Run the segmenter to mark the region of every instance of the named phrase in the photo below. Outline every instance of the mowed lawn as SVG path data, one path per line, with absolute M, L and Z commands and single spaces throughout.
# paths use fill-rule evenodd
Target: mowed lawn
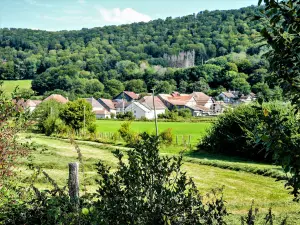
M 224 186 L 224 198 L 229 212 L 233 214 L 228 217 L 228 224 L 240 224 L 240 215 L 246 215 L 253 199 L 260 213 L 266 213 L 270 206 L 272 207 L 274 214 L 278 217 L 282 218 L 288 215 L 290 219 L 289 224 L 296 224 L 300 219 L 300 204 L 292 202 L 292 198 L 285 189 L 282 182 L 276 182 L 275 179 L 245 172 L 228 170 L 209 166 L 201 165 L 195 163 L 185 162 L 183 168 L 189 176 L 193 177 L 199 190 L 203 194 L 207 193 L 213 188 Z M 68 174 L 68 163 L 77 161 L 77 154 L 73 146 L 66 140 L 51 139 L 42 135 L 22 135 L 23 140 L 34 142 L 37 144 L 37 150 L 33 152 L 30 161 L 24 160 L 21 167 L 22 175 L 19 179 L 21 183 L 26 184 L 30 181 L 24 177 L 31 175 L 32 172 L 26 168 L 26 163 L 31 163 L 42 168 L 62 186 L 66 185 Z M 97 187 L 95 180 L 97 176 L 95 169 L 95 163 L 101 160 L 115 169 L 117 161 L 113 156 L 112 152 L 116 147 L 108 145 L 90 142 L 80 142 L 80 146 L 84 161 L 87 187 L 89 191 L 95 191 Z M 46 179 L 41 177 L 37 181 L 37 187 L 44 188 L 49 187 L 49 183 L 47 183 Z M 80 177 L 81 189 L 83 189 L 83 177 Z
M 158 126 L 159 132 L 161 132 L 169 128 L 171 128 L 174 135 L 175 135 L 174 140 L 178 135 L 178 142 L 182 142 L 182 138 L 188 139 L 190 135 L 192 145 L 198 143 L 199 139 L 205 134 L 207 129 L 211 127 L 211 123 L 207 122 L 158 122 Z M 111 120 L 96 120 L 97 128 L 97 132 L 113 132 L 111 133 L 117 132 L 121 125 L 125 121 Z M 134 121 L 130 124 L 132 129 L 137 132 L 145 132 L 155 133 L 155 125 L 154 121 L 145 122 L 143 121 Z
M 11 81 L 3 81 L 3 85 L 2 88 L 5 93 L 10 94 L 14 91 L 17 86 L 19 86 L 19 88 L 22 88 L 31 89 L 31 80 L 13 80 Z

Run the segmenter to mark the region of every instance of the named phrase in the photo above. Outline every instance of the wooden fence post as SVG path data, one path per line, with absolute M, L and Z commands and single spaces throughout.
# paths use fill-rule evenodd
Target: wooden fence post
M 75 163 L 69 163 L 69 194 L 71 201 L 73 201 L 76 207 L 79 203 L 79 163 L 77 162 L 73 162 Z
M 178 135 L 176 135 L 176 145 L 178 145 Z

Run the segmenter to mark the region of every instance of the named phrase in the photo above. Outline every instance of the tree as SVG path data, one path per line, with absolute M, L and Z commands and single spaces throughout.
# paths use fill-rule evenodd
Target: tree
M 277 1 L 273 0 L 264 0 L 265 7 L 257 18 L 263 20 L 269 26 L 261 30 L 262 35 L 268 43 L 271 49 L 267 54 L 272 70 L 272 81 L 280 85 L 285 93 L 285 96 L 289 98 L 294 106 L 290 111 L 291 115 L 287 114 L 283 115 L 273 110 L 268 109 L 262 105 L 256 109 L 261 112 L 260 123 L 258 123 L 254 131 L 249 131 L 252 135 L 254 140 L 258 143 L 262 144 L 268 154 L 272 154 L 277 165 L 281 165 L 285 171 L 291 175 L 285 178 L 286 183 L 285 186 L 291 189 L 291 193 L 296 201 L 300 201 L 300 160 L 299 156 L 300 142 L 299 131 L 300 123 L 299 117 L 300 101 L 299 68 L 300 22 L 300 17 L 299 10 L 300 0 Z M 258 2 L 261 4 L 262 0 Z
M 95 121 L 95 115 L 92 111 L 92 107 L 90 103 L 83 99 L 78 99 L 78 100 L 71 102 L 66 103 L 65 107 L 62 109 L 59 115 L 61 119 L 65 122 L 65 124 L 69 126 L 73 129 L 77 131 L 82 128 L 86 127 Z
M 246 95 L 250 93 L 251 89 L 251 87 L 248 82 L 247 82 L 245 78 L 235 78 L 231 81 L 230 86 L 233 90 L 240 91 L 241 93 Z
M 128 91 L 132 91 L 138 93 L 148 92 L 147 91 L 146 85 L 144 81 L 140 79 L 132 79 L 134 80 L 130 80 L 125 83 L 125 89 Z
M 115 79 L 111 79 L 111 80 L 106 81 L 105 86 L 105 93 L 106 91 L 109 95 L 114 97 L 115 96 L 123 91 L 124 91 L 124 86 L 121 81 Z
M 102 92 L 104 90 L 104 86 L 99 80 L 95 79 L 90 79 L 92 80 L 87 80 L 85 86 L 85 92 L 88 94 L 92 95 L 96 92 Z
M 297 104 L 298 110 L 300 107 L 300 84 L 299 79 L 300 75 L 299 66 L 299 61 L 300 29 L 300 21 L 299 7 L 300 1 L 298 0 L 279 1 L 271 0 L 264 0 L 265 6 L 260 15 L 256 17 L 269 25 L 261 30 L 261 35 L 264 37 L 271 49 L 267 54 L 268 59 L 270 63 L 270 67 L 272 70 L 272 81 L 278 84 L 282 87 L 285 94 L 287 96 L 291 99 L 293 103 Z M 259 0 L 259 5 L 264 1 Z
M 57 118 L 58 118 L 63 107 L 63 104 L 58 102 L 54 100 L 47 100 L 49 101 L 44 101 L 40 104 L 37 107 L 33 112 L 32 116 L 35 120 L 36 121 L 36 125 L 39 131 L 43 133 L 46 133 L 47 128 L 49 128 L 50 120 L 52 120 L 54 124 Z M 48 135 L 52 134 L 50 133 L 52 132 L 47 132 Z M 47 119 L 50 118 L 52 119 Z
M 158 93 L 169 93 L 173 92 L 176 88 L 175 85 L 170 84 L 170 82 L 166 81 L 159 81 L 155 86 L 155 92 Z
M 123 154 L 118 150 L 113 153 L 118 160 L 118 166 L 116 171 L 111 172 L 109 168 L 101 162 L 97 164 L 97 168 L 100 178 L 97 182 L 99 186 L 95 197 L 99 200 L 95 202 L 95 210 L 90 217 L 96 219 L 102 219 L 103 224 L 129 224 L 148 225 L 155 224 L 159 225 L 170 224 L 225 224 L 223 217 L 227 215 L 222 198 L 218 198 L 212 194 L 207 196 L 207 201 L 203 202 L 199 192 L 192 179 L 187 177 L 186 173 L 181 171 L 182 160 L 182 156 L 169 158 L 159 156 L 159 137 L 154 136 L 144 133 L 140 135 L 139 141 L 133 147 L 134 149 L 128 150 L 128 162 L 125 163 Z

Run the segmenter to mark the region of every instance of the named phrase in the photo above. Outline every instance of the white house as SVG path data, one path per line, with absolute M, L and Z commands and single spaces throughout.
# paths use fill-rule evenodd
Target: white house
M 97 119 L 103 119 L 107 118 L 110 119 L 111 117 L 111 112 L 108 111 L 104 109 L 103 110 L 99 110 L 93 111 L 95 114 Z
M 148 119 L 154 119 L 155 117 L 154 109 L 151 109 L 147 107 L 143 104 L 139 102 L 132 102 L 126 107 L 125 112 L 132 112 L 135 117 L 135 118 L 139 119 L 143 117 L 147 118 Z M 165 112 L 165 110 L 159 109 L 161 110 L 156 110 L 157 115 Z

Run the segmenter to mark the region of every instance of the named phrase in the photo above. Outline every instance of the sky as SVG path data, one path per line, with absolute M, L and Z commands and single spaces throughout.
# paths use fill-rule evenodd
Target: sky
M 85 28 L 101 27 L 107 25 L 117 25 L 143 21 L 144 22 L 160 18 L 185 16 L 205 10 L 219 10 L 236 9 L 252 5 L 257 5 L 258 0 L 0 0 L 0 28 L 23 28 L 47 30 L 51 31 L 66 30 L 77 30 Z

